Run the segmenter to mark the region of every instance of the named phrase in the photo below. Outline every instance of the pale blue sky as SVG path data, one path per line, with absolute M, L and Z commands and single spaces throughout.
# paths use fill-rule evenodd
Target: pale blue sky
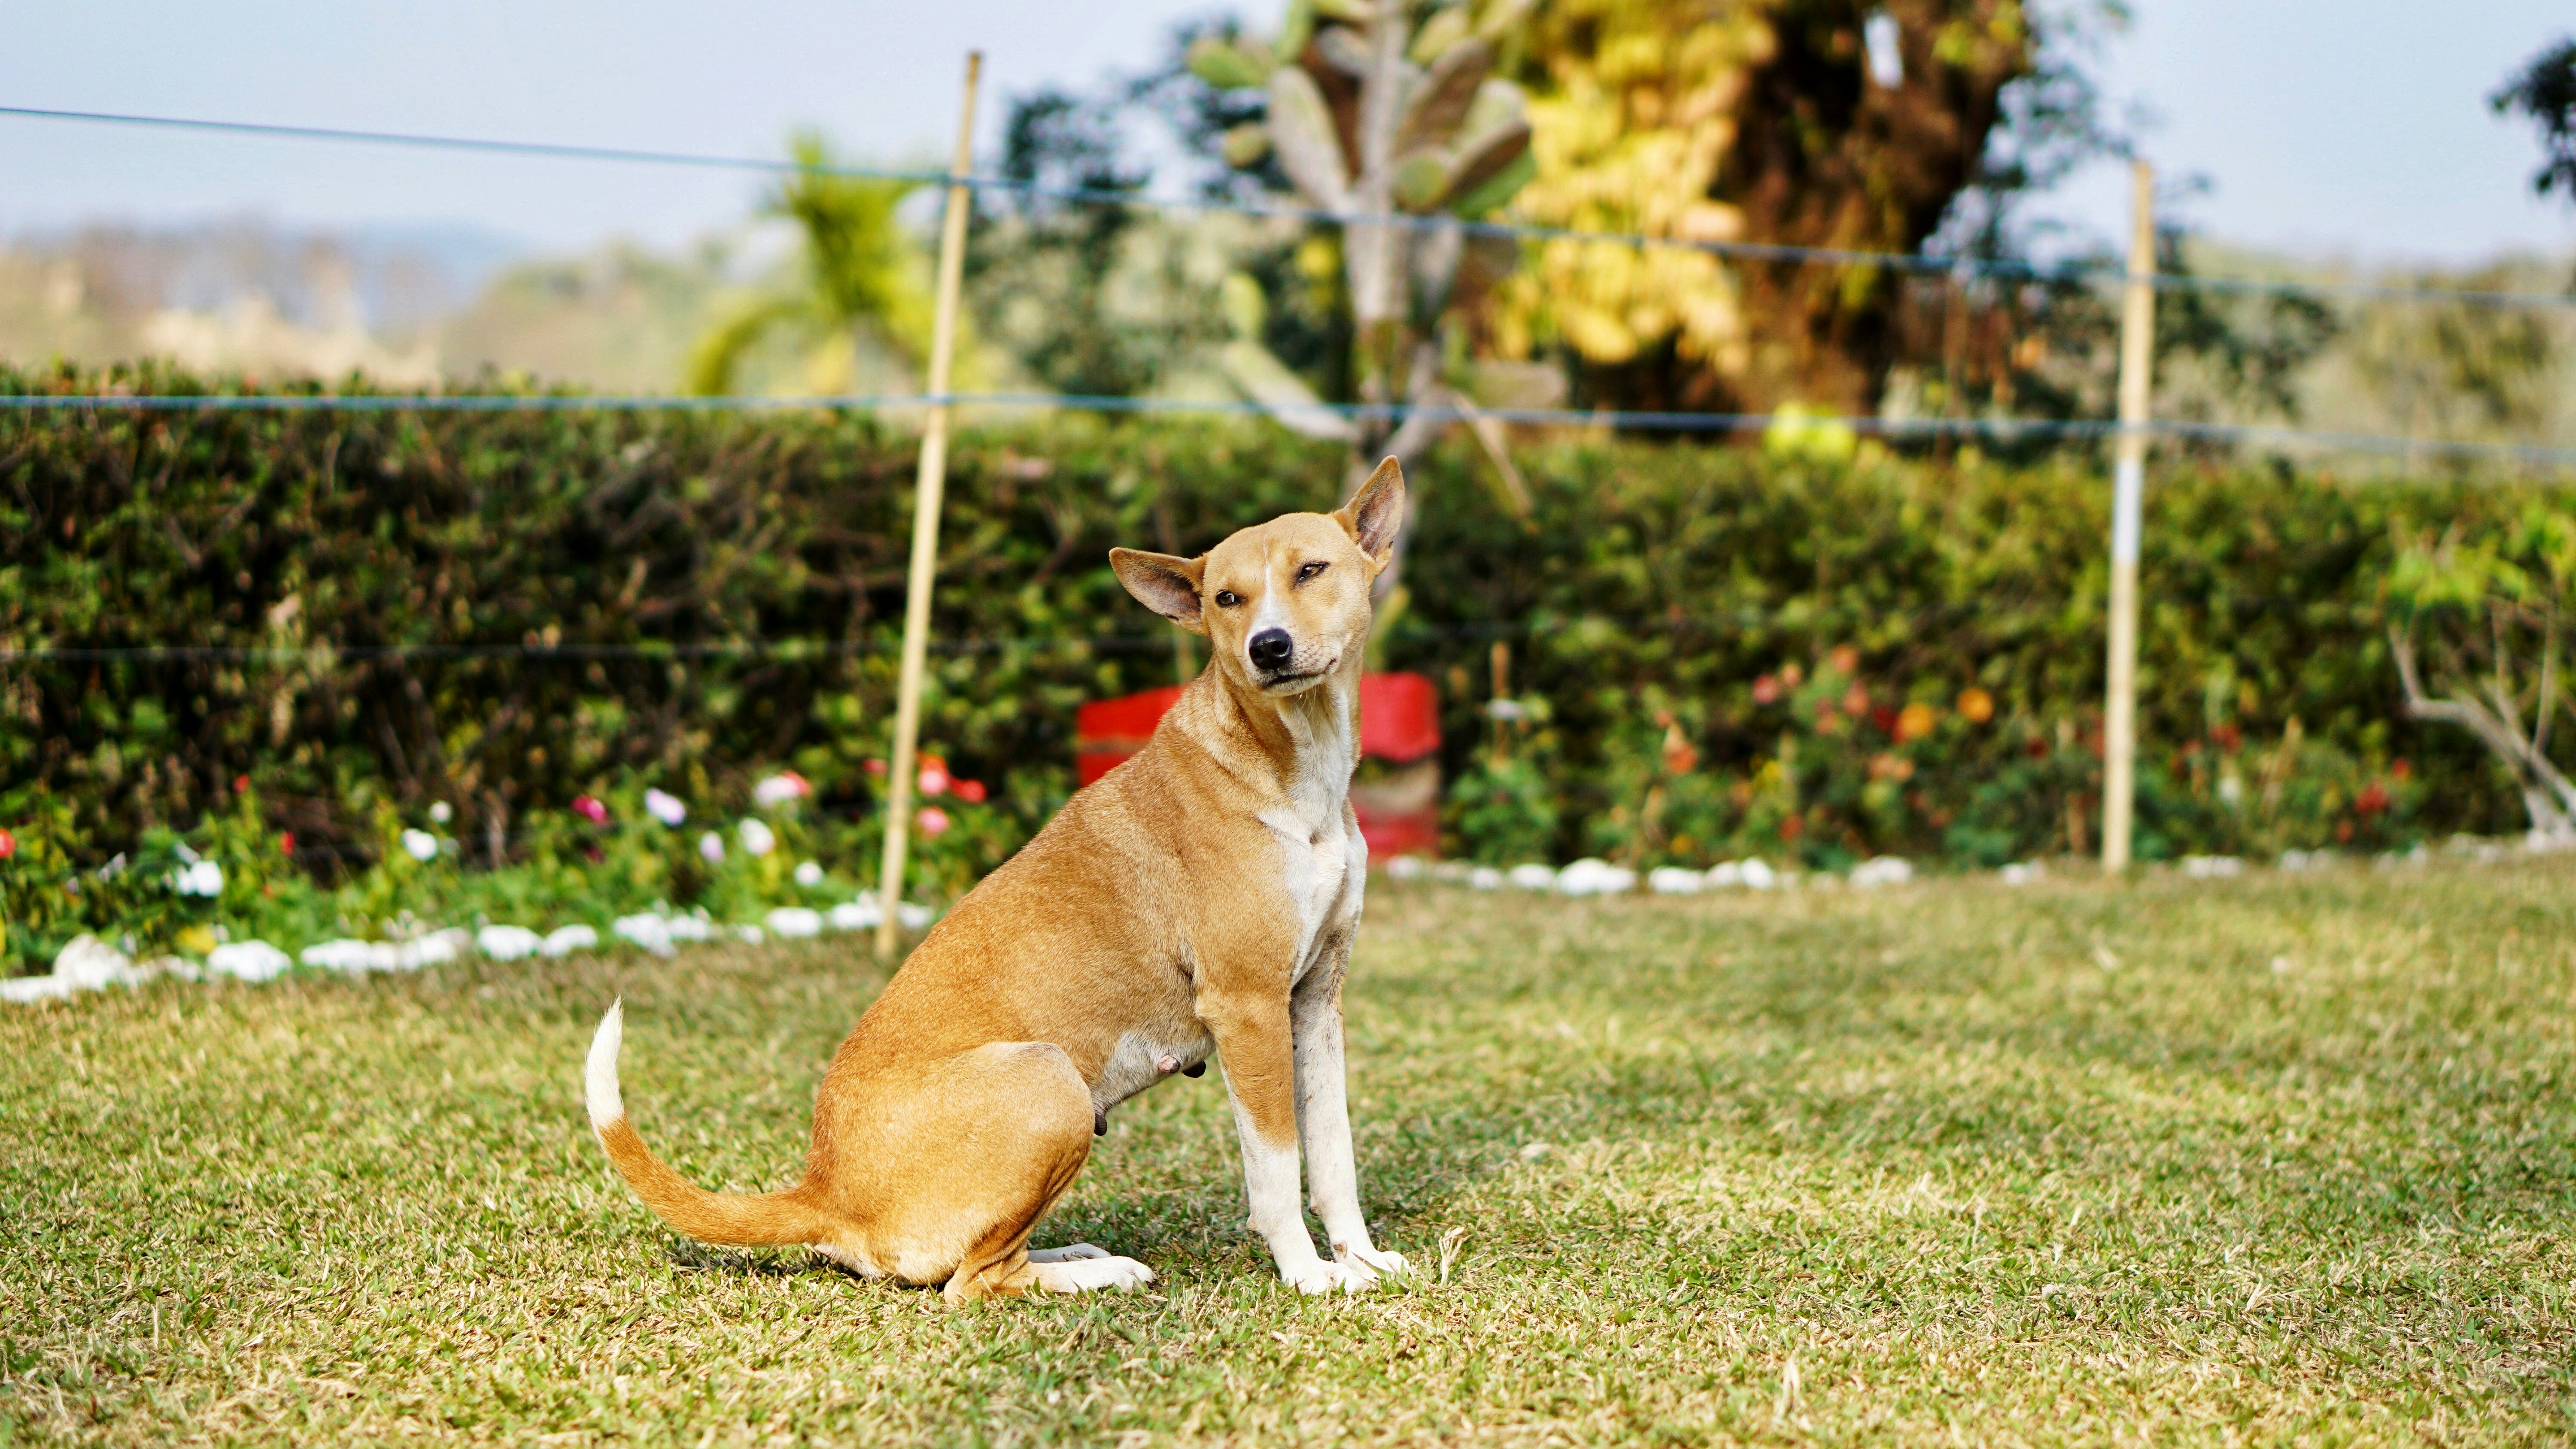
M 1206 0 L 1131 0 L 1109 7 L 1042 0 L 684 5 L 665 0 L 421 0 L 399 5 L 327 0 L 0 0 L 0 103 L 769 155 L 792 125 L 819 123 L 856 151 L 888 159 L 939 155 L 952 123 L 962 52 L 986 49 L 992 95 L 1144 65 L 1175 18 L 1212 9 Z M 2170 174 L 2205 173 L 2216 185 L 2190 212 L 2220 238 L 2370 259 L 2476 258 L 2506 247 L 2576 250 L 2576 210 L 2528 196 L 2536 149 L 2527 131 L 2490 116 L 2482 98 L 2515 63 L 2576 22 L 2563 0 L 2135 0 L 2136 22 L 2105 58 L 2114 94 L 2144 101 L 2161 119 L 2145 149 Z M 0 118 L 0 234 L 102 218 L 156 222 L 255 212 L 285 223 L 472 222 L 551 248 L 584 247 L 616 234 L 668 245 L 740 219 L 758 182 L 720 174 L 159 134 Z M 2106 236 L 2120 230 L 2125 192 L 2107 175 L 2077 186 L 2064 207 Z M 1000 107 L 985 105 L 988 143 Z

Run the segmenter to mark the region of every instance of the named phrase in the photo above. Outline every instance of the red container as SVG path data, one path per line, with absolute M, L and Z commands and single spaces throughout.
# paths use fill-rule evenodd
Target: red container
M 1365 674 L 1361 681 L 1361 748 L 1363 756 L 1389 764 L 1415 766 L 1353 789 L 1353 804 L 1373 857 L 1436 853 L 1438 836 L 1438 719 L 1436 694 L 1430 678 L 1416 672 Z M 1077 766 L 1080 784 L 1087 786 L 1145 746 L 1163 715 L 1181 695 L 1180 687 L 1166 687 L 1082 705 L 1077 714 Z

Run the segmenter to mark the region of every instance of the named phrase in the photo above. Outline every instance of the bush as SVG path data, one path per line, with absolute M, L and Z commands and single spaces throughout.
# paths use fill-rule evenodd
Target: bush
M 0 649 L 51 651 L 0 668 L 0 821 L 28 842 L 7 872 L 10 951 L 25 965 L 65 911 L 14 883 L 52 869 L 91 883 L 111 859 L 240 835 L 278 901 L 337 891 L 390 859 L 387 830 L 449 805 L 455 889 L 496 865 L 528 866 L 589 891 L 718 891 L 669 841 L 604 870 L 564 831 L 576 795 L 624 803 L 659 785 L 709 817 L 740 817 L 757 774 L 790 766 L 817 787 L 803 817 L 837 870 L 863 872 L 891 710 L 915 442 L 881 423 L 823 411 L 741 416 L 571 410 L 521 413 L 16 411 L 0 414 Z M 1636 441 L 1561 441 L 1521 449 L 1537 508 L 1526 524 L 1493 508 L 1472 448 L 1440 453 L 1416 471 L 1421 508 L 1388 661 L 1446 682 L 1445 760 L 1460 848 L 1484 855 L 1618 853 L 1642 863 L 1785 849 L 1821 864 L 1886 850 L 1979 863 L 2089 844 L 2098 750 L 2106 487 L 2086 459 L 2022 469 L 1870 456 L 1847 465 Z M 2436 522 L 2474 534 L 2563 499 L 2539 487 L 2392 484 L 2180 465 L 2158 469 L 2146 528 L 2141 845 L 2152 851 L 2398 842 L 2428 831 L 2512 829 L 2516 806 L 2471 742 L 2401 721 L 2378 608 L 2393 537 Z M 1075 705 L 1173 679 L 1174 643 L 1104 567 L 1113 543 L 1195 553 L 1249 521 L 1336 502 L 1341 454 L 1253 421 L 1068 417 L 971 429 L 953 449 L 925 738 L 992 791 L 972 821 L 926 847 L 939 888 L 952 892 L 1013 850 L 1070 793 Z M 1482 665 L 1497 636 L 1515 645 L 1524 693 L 1551 706 L 1548 752 L 1486 770 Z M 0 391 L 203 392 L 198 379 L 147 367 L 98 373 L 0 371 Z

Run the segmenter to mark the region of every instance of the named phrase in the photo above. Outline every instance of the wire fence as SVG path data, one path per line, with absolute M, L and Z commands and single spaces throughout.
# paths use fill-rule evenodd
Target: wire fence
M 1454 230 L 1466 235 L 1528 240 L 1589 242 L 1695 251 L 1734 260 L 1869 267 L 1934 274 L 2030 281 L 2124 281 L 2121 264 L 2101 259 L 2052 264 L 2015 260 L 1670 236 L 1406 213 L 1339 212 L 1286 202 L 1212 196 L 1155 196 L 1128 189 L 1053 186 L 1014 178 L 673 151 L 0 105 L 0 116 L 277 138 L 461 151 L 497 155 L 910 182 L 1076 203 L 1421 230 Z M 2576 293 L 2518 292 L 2160 273 L 2150 279 L 2159 290 L 2346 296 L 2364 299 L 2515 307 L 2576 308 Z

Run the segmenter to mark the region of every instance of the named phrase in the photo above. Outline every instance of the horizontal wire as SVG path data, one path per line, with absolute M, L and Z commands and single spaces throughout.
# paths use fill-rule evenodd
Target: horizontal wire
M 1024 393 L 768 396 L 417 394 L 65 394 L 0 394 L 0 413 L 64 409 L 234 412 L 610 412 L 822 409 L 848 411 L 925 408 L 940 405 L 1259 417 L 1328 415 L 1341 420 L 1399 422 L 1419 415 L 1462 422 L 1484 417 L 1503 423 L 1670 432 L 1739 432 L 1765 430 L 1784 421 L 1772 414 L 1517 408 L 1468 408 L 1446 405 L 1299 403 L 1276 408 L 1250 401 Z M 2535 466 L 2576 465 L 2576 448 L 2316 431 L 2277 426 L 2150 420 L 2138 426 L 2149 435 L 2203 441 L 2364 452 L 2505 458 Z M 2008 442 L 2026 438 L 2099 438 L 2118 434 L 2124 425 L 2108 420 L 2000 418 L 1893 418 L 1866 416 L 1816 416 L 1796 420 L 1803 427 L 1843 426 L 1857 433 L 1895 438 L 1988 437 Z
M 2075 282 L 2122 278 L 2125 270 L 2116 262 L 2036 263 L 1857 249 L 1680 237 L 1399 213 L 1344 213 L 1292 203 L 1218 198 L 1150 197 L 1129 189 L 1060 187 L 1008 178 L 837 164 L 808 165 L 787 161 L 686 152 L 0 105 L 0 116 L 292 139 L 454 150 L 535 158 L 569 159 L 942 184 L 1084 204 L 1248 215 L 1344 226 L 1382 226 L 1413 230 L 1455 229 L 1470 235 L 1549 241 L 1593 242 L 1696 251 L 1737 260 L 1876 267 L 1910 272 L 2051 282 Z M 2363 283 L 2301 282 L 2157 272 L 2148 280 L 2160 290 L 2212 290 L 2242 293 L 2323 294 L 2382 300 L 2440 302 L 2493 306 L 2576 307 L 2576 294 L 2396 287 Z
M 545 662 L 664 661 L 676 658 L 757 657 L 784 662 L 898 652 L 895 643 L 828 640 L 778 640 L 695 645 L 636 644 L 562 645 L 375 645 L 48 647 L 0 650 L 0 665 L 23 662 L 190 662 L 279 663 L 306 660 L 441 659 Z M 1495 639 L 1607 628 L 1666 633 L 1683 628 L 1759 628 L 1789 621 L 1793 610 L 1748 606 L 1713 612 L 1633 615 L 1543 615 L 1537 618 L 1468 620 L 1451 624 L 1399 623 L 1397 633 L 1409 642 Z M 931 640 L 930 651 L 952 655 L 1073 648 L 1162 653 L 1170 648 L 1170 636 L 1113 635 Z M 2000 615 L 2004 612 L 1985 600 L 1888 609 L 1866 599 L 1847 606 L 1877 621 L 1931 622 L 1947 617 Z M 2205 593 L 2145 595 L 2148 604 L 2224 604 L 2236 609 L 2312 606 L 2320 601 L 2305 595 L 2212 596 Z M 2028 607 L 2055 614 L 2062 599 Z M 1833 610 L 1799 611 L 1800 615 L 1833 615 Z

